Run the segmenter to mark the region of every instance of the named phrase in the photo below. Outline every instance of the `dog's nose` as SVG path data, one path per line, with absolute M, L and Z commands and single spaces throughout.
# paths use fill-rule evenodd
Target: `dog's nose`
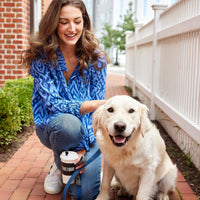
M 120 133 L 122 133 L 126 128 L 126 124 L 124 122 L 120 121 L 118 123 L 117 121 L 114 125 L 115 130 Z

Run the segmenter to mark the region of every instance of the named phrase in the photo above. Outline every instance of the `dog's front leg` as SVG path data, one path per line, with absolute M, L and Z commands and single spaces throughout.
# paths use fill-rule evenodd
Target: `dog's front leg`
M 150 196 L 152 192 L 154 181 L 155 176 L 153 171 L 149 169 L 144 169 L 146 170 L 142 170 L 141 175 L 139 181 L 139 185 L 138 192 L 136 196 L 136 200 L 149 200 Z
M 104 160 L 103 176 L 103 179 L 102 180 L 100 192 L 96 200 L 109 200 L 109 193 L 111 181 L 113 177 L 114 173 L 114 169 Z

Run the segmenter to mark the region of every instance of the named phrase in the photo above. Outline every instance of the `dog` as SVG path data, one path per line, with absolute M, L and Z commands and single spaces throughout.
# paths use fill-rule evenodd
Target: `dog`
M 104 160 L 103 176 L 99 195 L 97 196 L 97 200 L 109 200 L 109 191 L 114 174 L 116 176 L 120 183 L 133 198 L 137 200 L 148 200 L 156 197 L 159 200 L 169 200 L 169 193 L 175 190 L 175 186 L 177 174 L 177 169 L 170 159 L 167 153 L 165 144 L 158 130 L 148 117 L 148 108 L 143 104 L 129 96 L 123 95 L 115 96 L 107 100 L 105 104 L 99 107 L 93 114 L 93 129 L 95 134 L 96 132 L 97 141 L 100 147 Z

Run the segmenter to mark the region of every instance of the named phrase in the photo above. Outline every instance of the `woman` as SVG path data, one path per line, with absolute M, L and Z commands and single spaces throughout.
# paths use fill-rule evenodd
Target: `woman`
M 92 112 L 104 103 L 106 75 L 106 68 L 107 62 L 104 54 L 99 49 L 98 42 L 91 31 L 91 23 L 86 9 L 84 3 L 80 0 L 53 0 L 41 21 L 38 34 L 30 38 L 30 48 L 23 53 L 23 63 L 30 67 L 30 74 L 34 77 L 33 97 L 32 101 L 34 121 L 36 125 L 36 132 L 39 138 L 44 145 L 53 150 L 55 163 L 52 166 L 44 182 L 44 189 L 47 193 L 54 194 L 58 193 L 62 190 L 60 154 L 64 151 L 70 150 L 78 152 L 79 157 L 75 163 L 76 165 L 82 156 L 89 157 L 99 148 L 96 142 L 92 127 Z M 85 169 L 81 171 L 81 200 L 90 200 L 95 199 L 99 191 L 100 182 L 101 158 L 99 157 Z M 70 194 L 76 198 L 76 186 L 72 184 L 69 190 Z

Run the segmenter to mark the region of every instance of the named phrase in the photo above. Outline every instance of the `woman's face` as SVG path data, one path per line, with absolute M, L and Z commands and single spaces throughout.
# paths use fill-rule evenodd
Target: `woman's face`
M 57 29 L 57 33 L 62 42 L 62 45 L 69 46 L 75 46 L 77 42 L 81 36 L 83 28 L 83 18 L 82 13 L 80 9 L 73 6 L 68 5 L 62 7 L 60 15 L 59 22 Z

